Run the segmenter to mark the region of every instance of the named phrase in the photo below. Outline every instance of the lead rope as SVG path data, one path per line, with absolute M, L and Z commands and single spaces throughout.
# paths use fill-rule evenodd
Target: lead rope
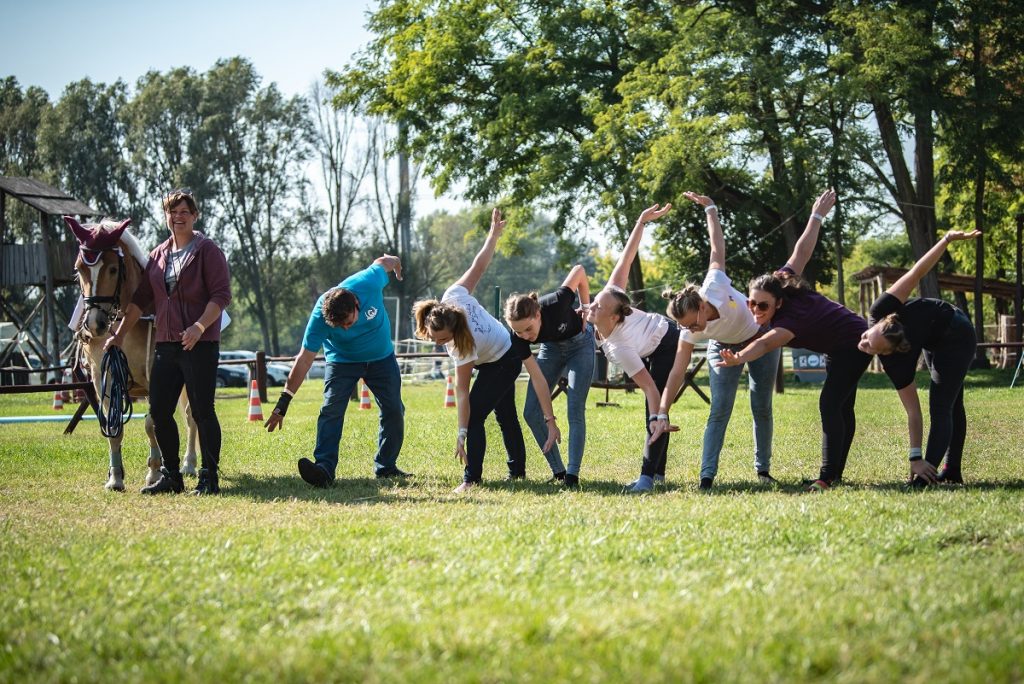
M 100 370 L 100 393 L 97 411 L 101 432 L 106 438 L 115 439 L 121 436 L 124 424 L 132 417 L 133 407 L 128 393 L 132 378 L 127 359 L 122 350 L 116 346 L 112 346 L 103 355 Z M 103 410 L 104 402 L 108 407 L 105 415 Z

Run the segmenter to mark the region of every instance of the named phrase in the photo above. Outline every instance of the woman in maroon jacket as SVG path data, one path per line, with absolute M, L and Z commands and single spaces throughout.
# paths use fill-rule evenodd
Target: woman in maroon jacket
M 126 334 L 147 308 L 152 307 L 156 313 L 155 334 L 156 350 L 150 377 L 150 413 L 154 422 L 156 438 L 164 459 L 161 479 L 141 490 L 143 494 L 180 493 L 184 488 L 179 466 L 179 437 L 174 412 L 177 399 L 184 385 L 199 432 L 202 466 L 194 495 L 219 494 L 218 468 L 221 443 L 221 429 L 215 412 L 214 399 L 219 352 L 221 312 L 231 301 L 229 270 L 224 254 L 216 244 L 193 227 L 200 214 L 194 196 L 188 188 L 170 191 L 162 203 L 171 237 L 152 251 L 142 281 L 117 330 L 108 340 L 105 347 L 120 346 Z

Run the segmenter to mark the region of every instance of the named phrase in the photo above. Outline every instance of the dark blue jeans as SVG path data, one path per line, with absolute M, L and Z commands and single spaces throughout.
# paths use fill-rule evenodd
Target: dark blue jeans
M 325 469 L 332 479 L 335 478 L 345 414 L 352 391 L 360 378 L 364 379 L 374 398 L 379 410 L 378 449 L 375 458 L 375 473 L 394 469 L 404 438 L 404 406 L 401 400 L 401 377 L 395 355 L 391 355 L 377 361 L 356 363 L 326 363 L 324 399 L 318 419 L 314 458 L 317 464 Z
M 202 467 L 211 471 L 218 471 L 221 446 L 221 430 L 215 410 L 214 397 L 216 385 L 216 372 L 219 361 L 219 341 L 200 341 L 189 351 L 184 350 L 180 342 L 162 342 L 157 344 L 150 376 L 150 414 L 154 422 L 155 436 L 163 458 L 164 467 L 173 473 L 178 473 L 180 465 L 179 451 L 180 439 L 174 413 L 183 385 L 186 391 L 192 415 L 197 425 L 200 444 Z

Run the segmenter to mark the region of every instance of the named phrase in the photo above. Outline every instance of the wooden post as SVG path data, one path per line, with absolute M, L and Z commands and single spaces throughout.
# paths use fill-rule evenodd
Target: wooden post
M 1015 319 L 1016 337 L 1018 341 L 1024 340 L 1024 336 L 1022 336 L 1022 324 L 1024 324 L 1024 315 L 1022 315 L 1022 295 L 1024 295 L 1024 287 L 1022 287 L 1022 233 L 1024 233 L 1024 214 L 1018 214 L 1016 217 L 1016 280 L 1015 303 Z
M 268 403 L 267 384 L 266 361 L 266 352 L 261 350 L 256 352 L 255 369 L 255 373 L 261 402 Z
M 60 347 L 56 318 L 56 307 L 53 270 L 54 252 L 50 235 L 48 217 L 44 212 L 40 211 L 39 216 L 40 226 L 44 248 L 46 253 L 45 262 L 44 295 L 46 303 L 44 308 L 45 316 L 44 320 L 43 337 L 44 343 L 49 337 L 49 342 L 52 346 L 49 351 L 49 366 L 61 366 Z

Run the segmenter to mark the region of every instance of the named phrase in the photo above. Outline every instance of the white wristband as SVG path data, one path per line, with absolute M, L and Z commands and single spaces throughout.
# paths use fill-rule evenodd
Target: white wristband
M 711 210 L 717 210 L 717 206 L 714 204 L 712 204 L 705 207 L 704 208 L 704 209 L 706 213 L 710 213 Z
M 824 222 L 825 218 L 823 215 L 816 213 L 812 213 L 812 217 L 817 219 L 820 223 Z
M 287 386 L 286 386 L 282 388 L 282 392 L 285 394 L 289 395 L 290 397 L 294 397 L 295 393 L 287 388 Z
M 203 324 L 198 321 L 194 321 L 193 325 L 199 328 L 201 332 L 201 334 L 205 334 L 206 328 Z
M 459 428 L 458 431 L 458 437 L 461 438 L 466 438 L 468 435 L 468 428 Z
M 921 460 L 923 456 L 921 447 L 911 447 L 909 450 L 909 460 L 912 461 Z

